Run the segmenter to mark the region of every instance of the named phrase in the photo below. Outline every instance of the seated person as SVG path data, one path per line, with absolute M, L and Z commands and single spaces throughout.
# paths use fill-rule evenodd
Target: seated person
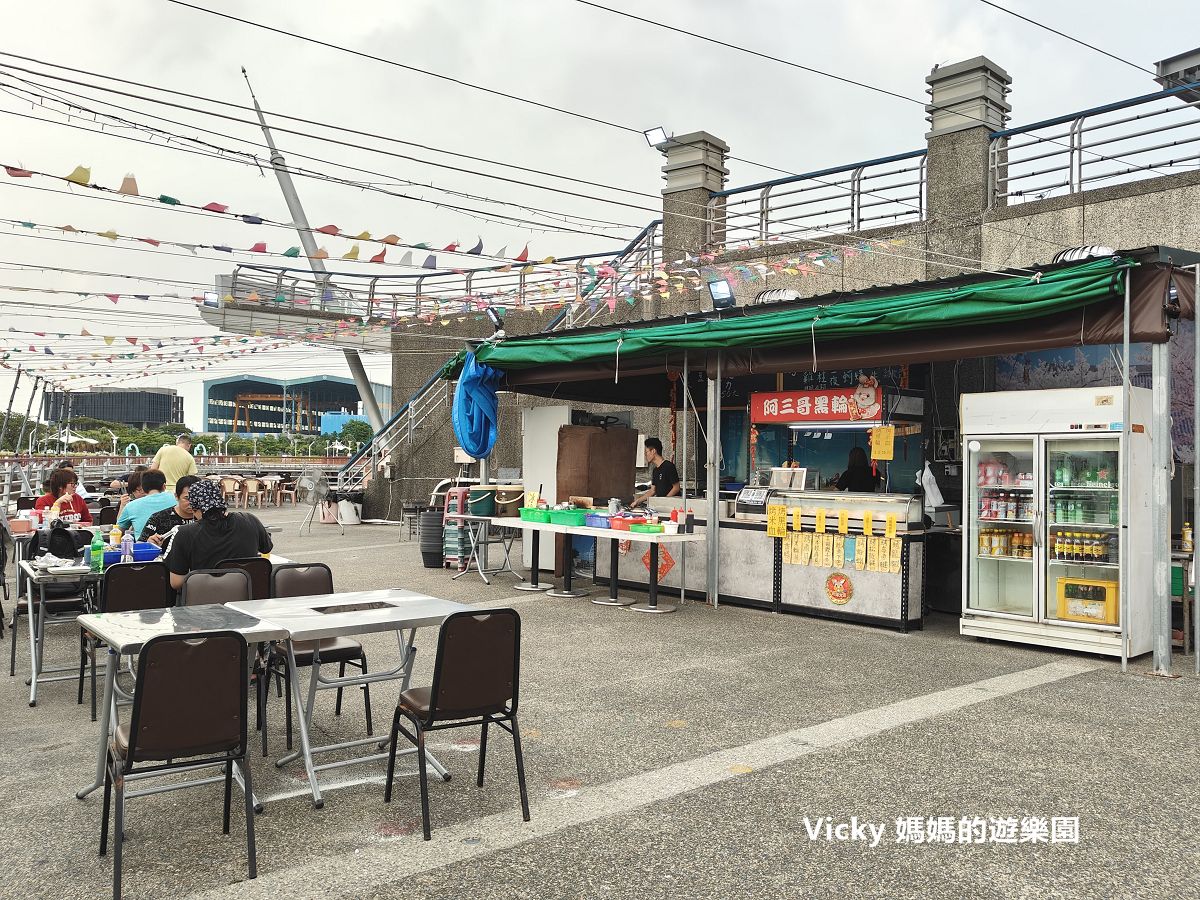
M 141 475 L 141 486 L 145 496 L 131 500 L 120 508 L 116 524 L 124 532 L 129 532 L 135 536 L 140 535 L 151 515 L 162 510 L 168 509 L 175 505 L 175 496 L 164 491 L 165 475 L 158 471 L 147 471 Z
M 111 481 L 109 486 L 110 490 L 121 493 L 127 493 L 127 485 L 131 477 L 135 473 L 142 473 L 150 468 L 146 465 L 137 465 L 131 472 L 120 475 Z
M 34 509 L 45 511 L 45 521 L 49 523 L 55 520 L 70 516 L 66 521 L 88 525 L 92 524 L 92 517 L 86 502 L 77 492 L 78 479 L 72 468 L 57 468 L 50 475 L 47 492 L 35 502 Z
M 225 503 L 220 485 L 206 479 L 200 479 L 187 489 L 187 498 L 191 506 L 200 516 L 200 520 L 180 527 L 176 533 L 164 560 L 170 575 L 171 588 L 181 590 L 186 574 L 193 570 L 214 568 L 223 560 L 252 557 L 270 552 L 273 545 L 269 535 L 257 517 L 245 512 L 230 512 Z
M 118 507 L 118 516 L 123 511 L 126 505 L 136 499 L 145 496 L 145 493 L 141 486 L 141 480 L 144 473 L 135 471 L 129 474 L 126 484 L 126 492 L 121 497 Z
M 195 521 L 198 517 L 187 498 L 187 489 L 194 483 L 201 479 L 197 476 L 188 476 L 181 477 L 176 485 L 175 495 L 176 501 L 175 505 L 151 514 L 137 539 L 140 541 L 153 543 L 161 547 L 167 545 L 174 532 L 181 526 Z
M 89 493 L 82 483 L 77 483 L 75 494 L 85 500 L 90 499 Z M 58 464 L 57 469 L 66 469 L 74 472 L 74 464 L 69 460 L 64 460 Z

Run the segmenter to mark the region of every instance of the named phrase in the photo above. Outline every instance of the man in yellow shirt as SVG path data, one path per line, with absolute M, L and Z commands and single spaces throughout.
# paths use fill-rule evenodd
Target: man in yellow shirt
M 169 494 L 173 493 L 176 482 L 186 475 L 198 475 L 196 463 L 191 453 L 192 439 L 188 434 L 180 434 L 177 439 L 175 445 L 165 445 L 158 450 L 150 467 L 151 470 L 160 470 L 166 478 L 164 492 Z

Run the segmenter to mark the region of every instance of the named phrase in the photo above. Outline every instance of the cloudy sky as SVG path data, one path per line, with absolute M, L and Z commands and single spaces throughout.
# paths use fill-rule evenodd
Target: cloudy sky
M 727 141 L 737 157 L 797 172 L 921 148 L 926 125 L 921 107 L 565 0 L 417 0 L 386 4 L 333 4 L 311 0 L 194 0 L 196 4 L 605 121 L 607 125 L 540 108 L 189 9 L 164 0 L 45 0 L 36 4 L 7 4 L 0 60 L 0 163 L 60 175 L 87 165 L 93 182 L 115 188 L 132 172 L 143 195 L 165 194 L 199 206 L 213 201 L 269 219 L 291 221 L 275 180 L 247 160 L 184 152 L 185 143 L 133 128 L 98 127 L 77 110 L 29 100 L 48 94 L 224 148 L 263 153 L 256 127 L 98 90 L 96 84 L 244 119 L 247 112 L 101 80 L 104 75 L 245 105 L 249 98 L 238 68 L 246 65 L 264 109 L 370 133 L 322 135 L 387 151 L 379 153 L 280 132 L 276 140 L 295 166 L 384 188 L 367 190 L 315 178 L 296 179 L 311 222 L 438 245 L 483 241 L 486 249 L 531 247 L 531 257 L 599 251 L 620 246 L 654 215 L 662 162 L 637 131 L 660 125 L 677 134 L 704 129 Z M 836 4 L 778 0 L 662 0 L 653 4 L 606 0 L 608 5 L 924 100 L 924 79 L 932 66 L 986 54 L 1011 74 L 1014 125 L 1155 90 L 1150 76 L 972 0 L 847 0 Z M 230 257 L 0 225 L 0 345 L 38 348 L 35 370 L 56 378 L 83 373 L 71 386 L 105 385 L 106 362 L 93 368 L 78 358 L 133 337 L 153 348 L 212 333 L 187 299 L 231 267 Z M 242 249 L 260 241 L 277 253 L 299 242 L 292 231 L 105 196 L 40 177 L 15 180 L 0 174 L 0 219 Z M 1200 7 L 1182 2 L 1055 2 L 1008 1 L 1006 5 L 1142 66 L 1186 50 L 1200 28 Z M 296 344 L 194 369 L 154 362 L 155 375 L 121 381 L 175 387 L 185 395 L 187 423 L 199 428 L 201 380 L 246 371 L 290 377 L 313 373 L 347 374 L 341 354 Z M 443 149 L 599 183 L 593 187 L 445 155 Z M 771 178 L 771 171 L 734 161 L 730 185 Z M 369 355 L 371 376 L 388 381 L 387 359 Z M 448 356 L 456 344 L 450 332 L 426 352 Z M 12 374 L 0 374 L 0 403 L 7 403 Z M 103 293 L 154 295 L 111 303 Z M 344 253 L 350 244 L 331 237 L 329 254 Z M 312 135 L 318 127 L 272 120 Z M 128 377 L 132 362 L 112 366 Z

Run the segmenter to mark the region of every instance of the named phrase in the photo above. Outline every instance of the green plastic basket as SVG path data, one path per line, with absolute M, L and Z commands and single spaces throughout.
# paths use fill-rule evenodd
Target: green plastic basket
M 550 514 L 548 510 L 537 508 L 521 507 L 519 510 L 519 515 L 522 520 L 541 523 L 550 523 Z
M 549 510 L 549 523 L 570 526 L 584 526 L 587 514 L 585 510 L 575 509 L 569 509 L 565 510 Z
M 662 533 L 665 527 L 661 524 L 630 524 L 630 532 L 645 533 Z

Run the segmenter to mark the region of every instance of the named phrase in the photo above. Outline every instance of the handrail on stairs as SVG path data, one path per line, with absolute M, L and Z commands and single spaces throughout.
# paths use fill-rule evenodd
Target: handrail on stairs
M 440 379 L 441 366 L 435 372 L 404 404 L 363 447 L 348 460 L 339 471 L 339 480 L 361 462 L 385 436 L 389 434 L 424 396 Z M 662 225 L 662 218 L 649 222 L 624 249 L 613 257 L 614 260 L 625 258 L 639 249 L 640 245 Z M 560 312 L 541 331 L 546 332 L 552 331 L 572 312 L 569 307 Z M 599 289 L 600 283 L 597 279 L 589 294 Z M 585 256 L 572 258 L 582 260 L 590 257 Z

